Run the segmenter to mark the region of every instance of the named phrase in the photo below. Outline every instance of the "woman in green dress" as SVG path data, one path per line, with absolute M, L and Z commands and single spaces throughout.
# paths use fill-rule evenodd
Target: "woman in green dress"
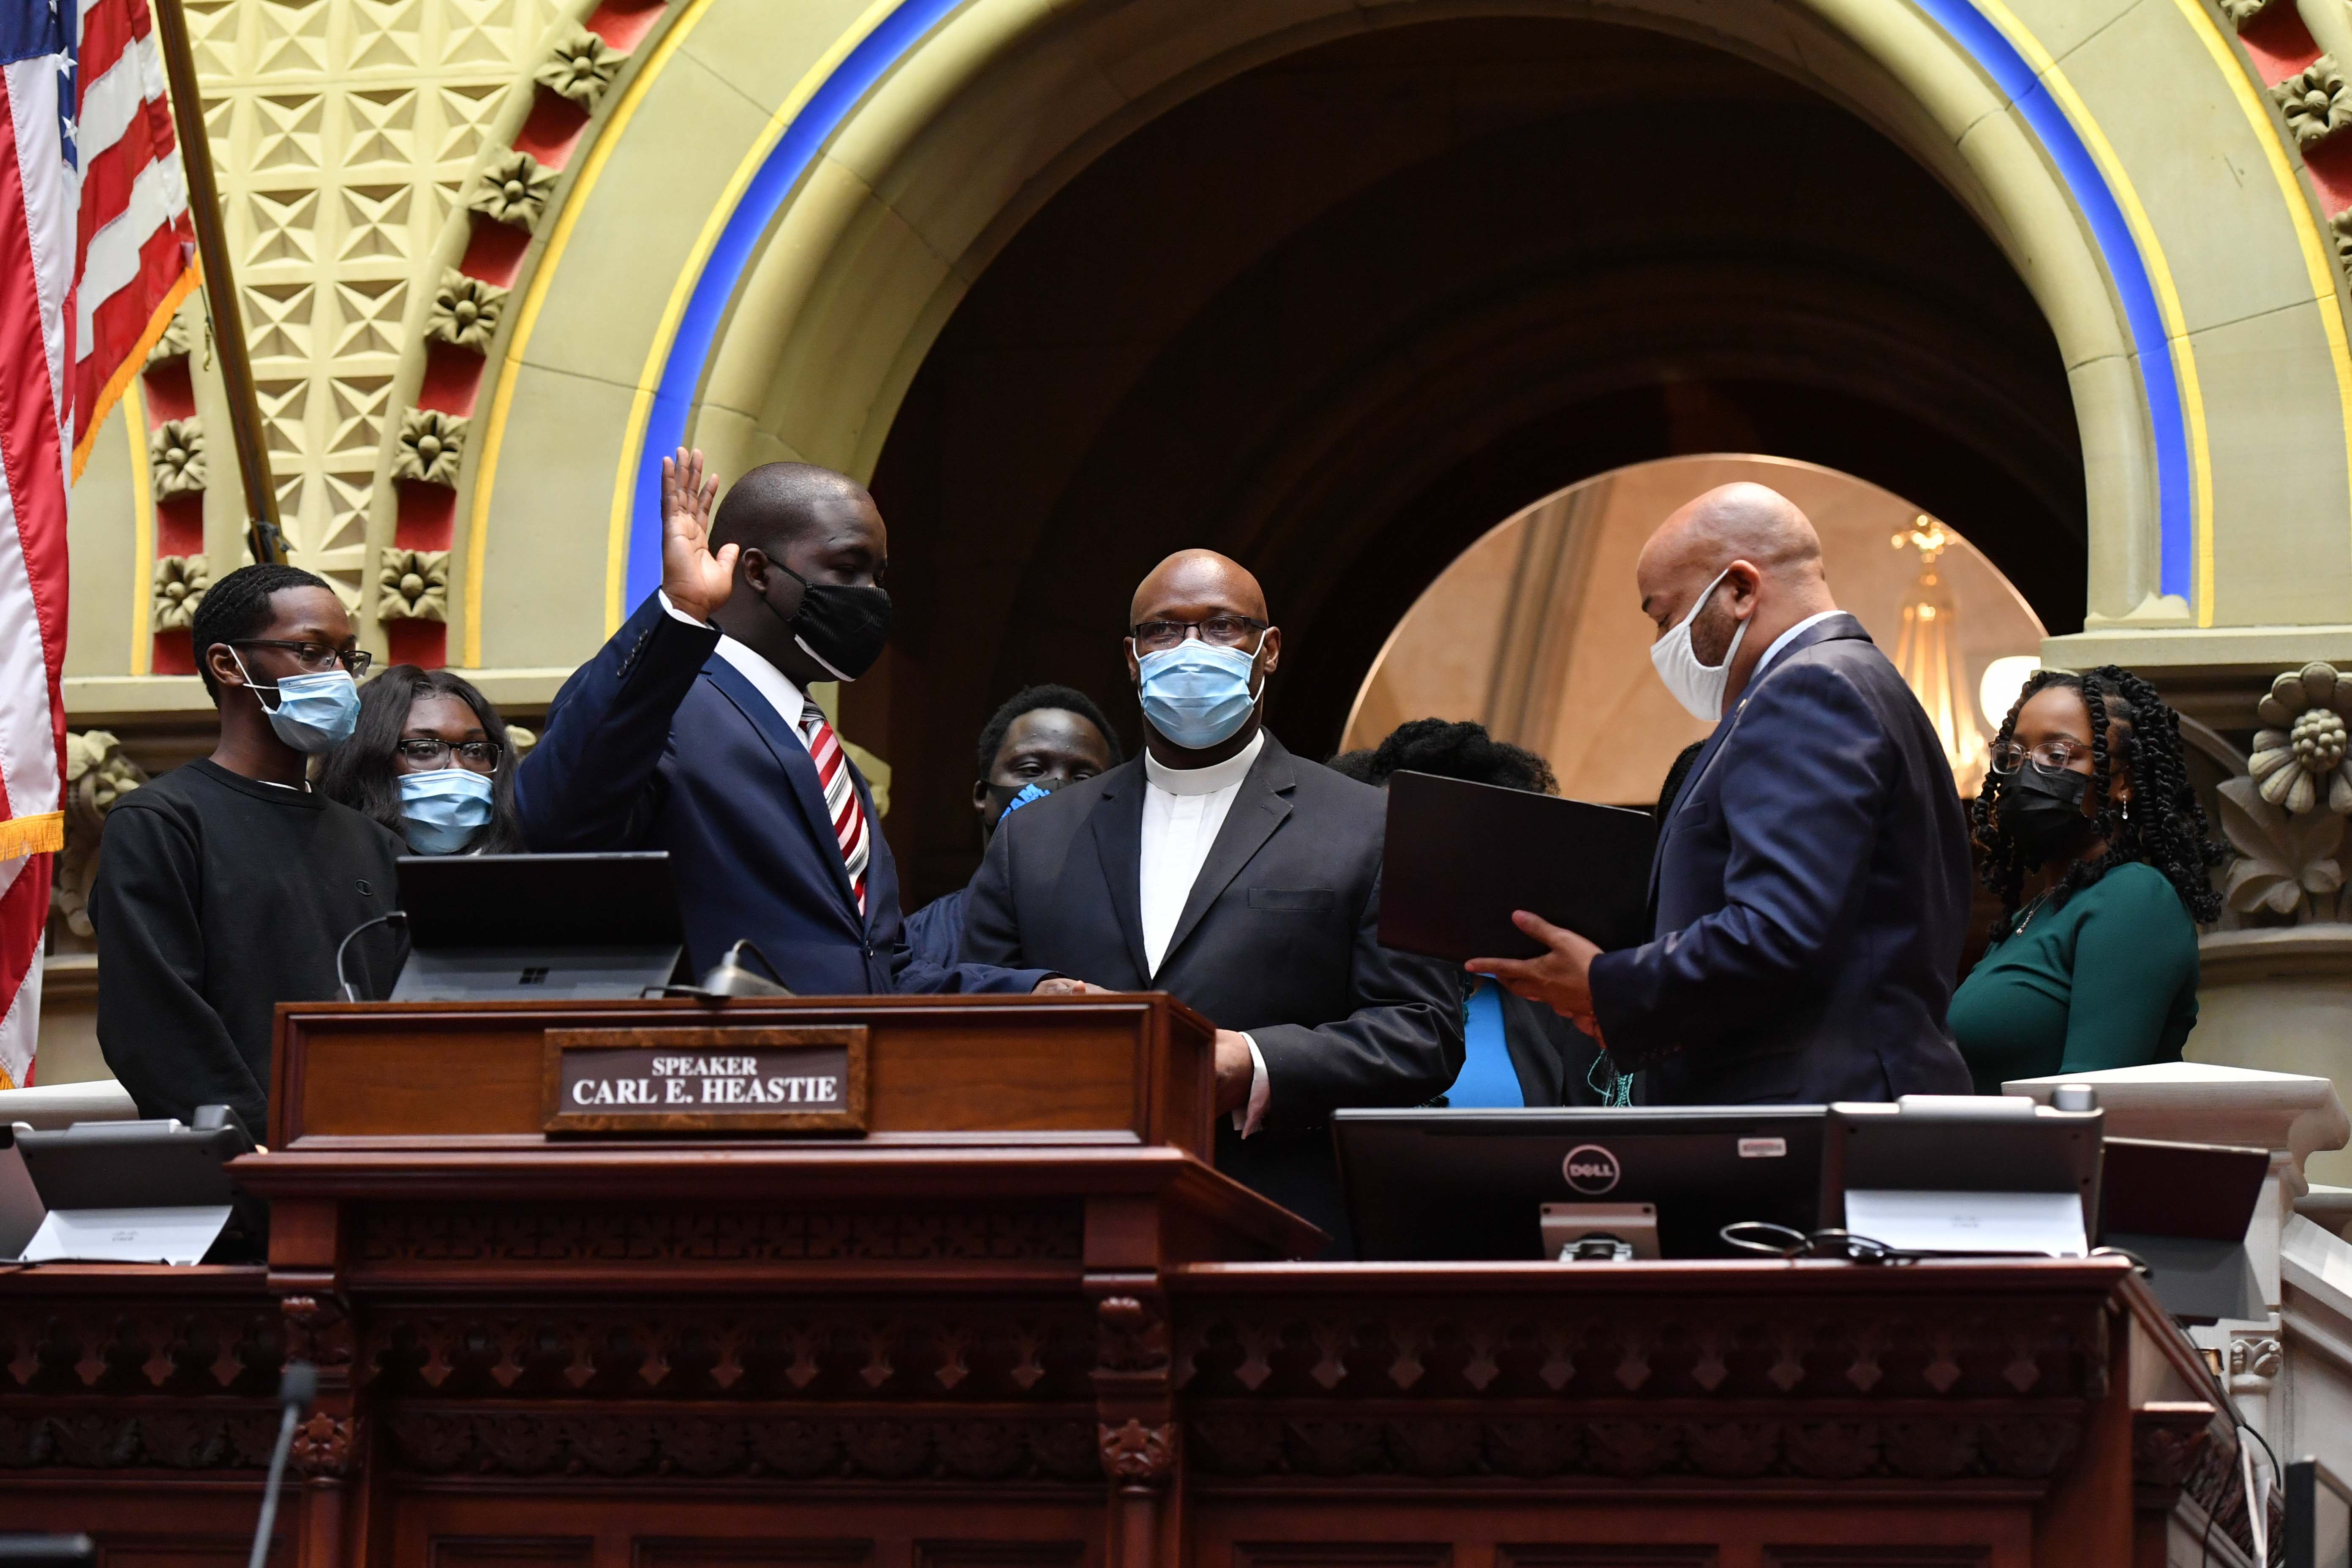
M 2178 1059 L 2197 1016 L 2197 923 L 2213 921 L 2221 904 L 2207 870 L 2221 858 L 2187 773 L 2176 714 L 2143 679 L 2110 665 L 2084 673 L 2044 669 L 2029 681 L 1994 742 L 1990 773 L 1972 809 L 1984 882 L 2002 901 L 1990 948 L 1953 995 L 1948 1020 L 1979 1093 L 1999 1094 L 2005 1080 Z M 2040 889 L 2023 899 L 2029 875 Z

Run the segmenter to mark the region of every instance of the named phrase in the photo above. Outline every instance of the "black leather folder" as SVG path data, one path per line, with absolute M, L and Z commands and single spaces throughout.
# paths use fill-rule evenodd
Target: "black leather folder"
M 1400 771 L 1389 782 L 1380 938 L 1386 946 L 1459 963 L 1476 957 L 1528 957 L 1544 950 L 1512 923 L 1513 910 L 1524 909 L 1585 936 L 1606 950 L 1634 946 L 1648 939 L 1647 887 L 1655 829 L 1651 813 Z

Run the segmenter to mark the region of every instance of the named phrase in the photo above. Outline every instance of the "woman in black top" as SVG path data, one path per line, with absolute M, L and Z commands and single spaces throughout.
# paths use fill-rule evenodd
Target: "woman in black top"
M 512 799 L 516 761 L 503 719 L 476 688 L 450 671 L 399 664 L 387 668 L 362 689 L 360 716 L 352 738 L 326 758 L 316 783 L 321 793 L 372 817 L 403 837 L 411 854 L 519 853 L 525 849 Z

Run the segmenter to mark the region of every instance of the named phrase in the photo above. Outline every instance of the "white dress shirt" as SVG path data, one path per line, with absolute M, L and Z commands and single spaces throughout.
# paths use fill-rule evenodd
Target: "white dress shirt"
M 1147 786 L 1142 805 L 1139 884 L 1140 923 L 1146 961 L 1157 975 L 1188 899 L 1247 773 L 1265 746 L 1262 730 L 1234 757 L 1199 769 L 1174 769 L 1162 764 L 1147 750 L 1143 758 Z M 1244 1033 L 1252 1057 L 1252 1084 L 1246 1105 L 1234 1113 L 1234 1124 L 1245 1137 L 1257 1131 L 1271 1094 L 1265 1064 L 1255 1040 Z
M 1811 626 L 1843 612 L 1834 608 L 1807 616 L 1787 629 L 1769 645 L 1751 673 L 1743 690 L 1743 700 L 1747 691 L 1752 690 L 1767 668 L 1792 639 Z
M 716 651 L 766 700 L 807 750 L 812 742 L 802 726 L 806 697 L 796 684 L 750 647 L 722 633 Z M 679 610 L 657 589 L 662 606 L 671 616 L 684 623 L 709 630 L 709 623 L 698 621 Z

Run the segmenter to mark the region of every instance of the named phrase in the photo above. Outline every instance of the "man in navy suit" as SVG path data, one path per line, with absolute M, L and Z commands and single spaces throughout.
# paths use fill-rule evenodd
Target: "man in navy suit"
M 797 994 L 1084 990 L 1041 970 L 939 965 L 914 959 L 905 948 L 895 867 L 868 790 L 806 689 L 816 680 L 857 679 L 878 658 L 889 625 L 885 523 L 862 485 L 814 465 L 772 463 L 745 474 L 711 515 L 718 483 L 704 475 L 699 451 L 663 462 L 663 584 L 556 696 L 544 735 L 518 772 L 517 802 L 529 844 L 535 851 L 665 849 L 677 881 L 691 962 L 698 973 L 747 938 Z
M 1654 940 L 1611 953 L 1524 910 L 1515 920 L 1550 950 L 1536 959 L 1473 961 L 1521 995 L 1546 1002 L 1600 1036 L 1615 1068 L 1638 1073 L 1640 1100 L 1658 1105 L 1891 1100 L 1906 1092 L 1969 1093 L 1970 1079 L 1944 1025 L 1969 910 L 1969 861 L 1964 816 L 1937 734 L 1898 672 L 1829 594 L 1816 531 L 1792 502 L 1759 484 L 1734 484 L 1707 492 L 1670 516 L 1646 545 L 1636 570 L 1644 609 L 1659 628 L 1652 662 L 1687 710 L 1718 722 L 1663 816 L 1653 874 Z

